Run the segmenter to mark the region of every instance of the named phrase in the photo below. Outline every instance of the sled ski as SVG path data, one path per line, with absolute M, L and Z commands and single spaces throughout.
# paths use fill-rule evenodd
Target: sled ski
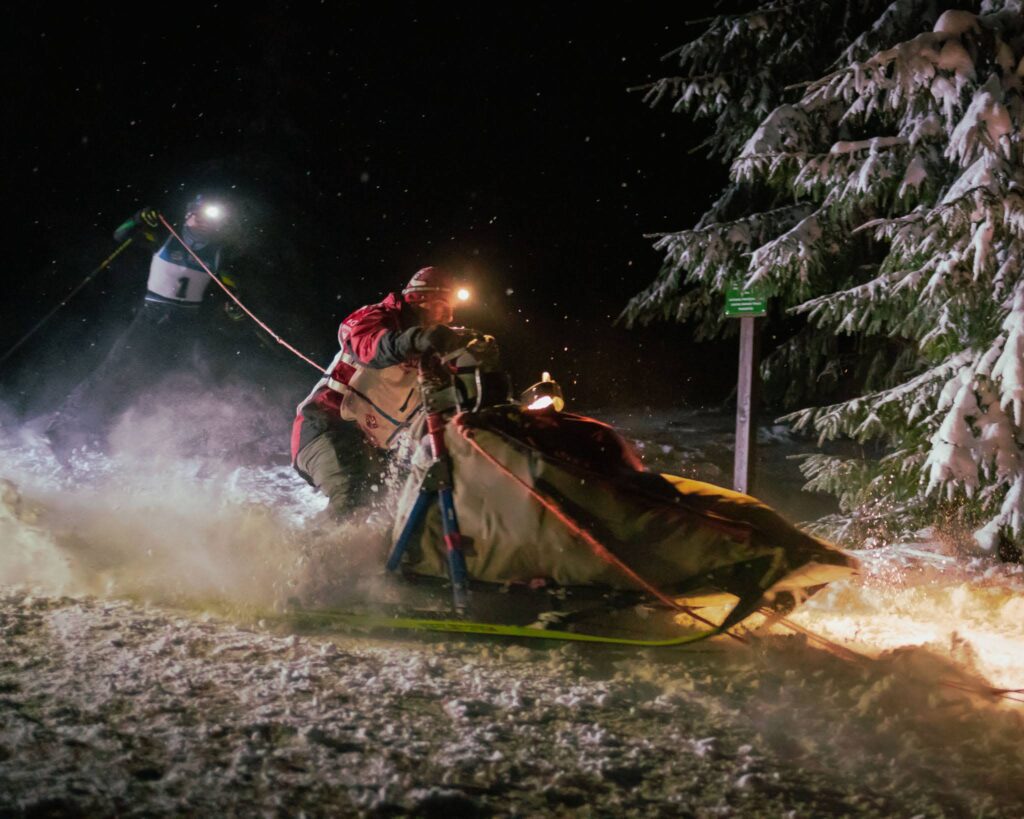
M 693 644 L 724 633 L 721 627 L 711 628 L 706 631 L 658 639 L 619 637 L 526 626 L 493 623 L 438 617 L 393 616 L 328 609 L 295 609 L 286 616 L 297 625 L 339 625 L 348 630 L 367 631 L 429 632 L 455 634 L 466 634 L 490 636 L 639 647 L 669 647 Z

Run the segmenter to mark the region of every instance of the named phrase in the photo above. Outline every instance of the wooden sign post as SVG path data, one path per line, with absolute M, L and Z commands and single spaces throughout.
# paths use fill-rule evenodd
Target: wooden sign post
M 756 318 L 766 314 L 766 299 L 760 294 L 750 291 L 727 290 L 725 313 L 727 317 L 740 319 L 740 340 L 739 355 L 733 488 L 738 492 L 749 493 L 752 487 L 756 445 L 756 411 L 758 387 L 758 346 Z

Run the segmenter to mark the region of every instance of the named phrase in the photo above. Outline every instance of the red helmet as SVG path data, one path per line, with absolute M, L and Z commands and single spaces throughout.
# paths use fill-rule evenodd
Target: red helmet
M 405 301 L 411 303 L 424 302 L 439 298 L 451 302 L 454 287 L 451 273 L 439 267 L 425 267 L 414 274 L 402 292 Z

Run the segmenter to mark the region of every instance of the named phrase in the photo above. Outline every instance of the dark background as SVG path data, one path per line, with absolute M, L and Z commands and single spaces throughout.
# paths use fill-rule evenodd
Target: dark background
M 602 10 L 591 3 L 476 5 L 261 3 L 240 7 L 108 6 L 75 15 L 20 7 L 7 25 L 8 230 L 0 355 L 113 249 L 112 229 L 142 205 L 153 205 L 178 222 L 185 203 L 196 191 L 221 193 L 231 211 L 235 245 L 230 262 L 247 305 L 302 350 L 326 365 L 335 351 L 337 322 L 353 309 L 400 287 L 419 266 L 446 262 L 461 272 L 477 295 L 459 321 L 497 334 L 518 389 L 550 369 L 576 406 L 710 405 L 724 399 L 735 380 L 734 343 L 695 344 L 683 325 L 627 330 L 612 324 L 628 298 L 654 278 L 662 259 L 642 234 L 690 227 L 726 177 L 722 166 L 694 151 L 704 132 L 665 105 L 652 111 L 628 88 L 675 71 L 659 57 L 701 31 L 685 19 L 707 15 L 706 8 L 629 4 Z M 27 416 L 46 409 L 96 362 L 142 300 L 150 252 L 131 248 L 0 369 L 0 398 Z M 311 367 L 253 339 L 242 355 L 268 365 L 284 391 L 298 401 L 318 377 Z

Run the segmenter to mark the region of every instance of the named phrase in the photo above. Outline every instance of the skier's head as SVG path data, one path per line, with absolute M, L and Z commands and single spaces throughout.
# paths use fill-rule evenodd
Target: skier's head
M 418 310 L 420 323 L 427 326 L 450 323 L 454 317 L 454 308 L 456 299 L 453 278 L 447 270 L 439 267 L 426 267 L 416 272 L 402 291 L 404 300 Z
M 195 197 L 186 208 L 185 219 L 185 225 L 196 231 L 209 234 L 217 233 L 224 225 L 226 213 L 223 205 L 201 194 Z

